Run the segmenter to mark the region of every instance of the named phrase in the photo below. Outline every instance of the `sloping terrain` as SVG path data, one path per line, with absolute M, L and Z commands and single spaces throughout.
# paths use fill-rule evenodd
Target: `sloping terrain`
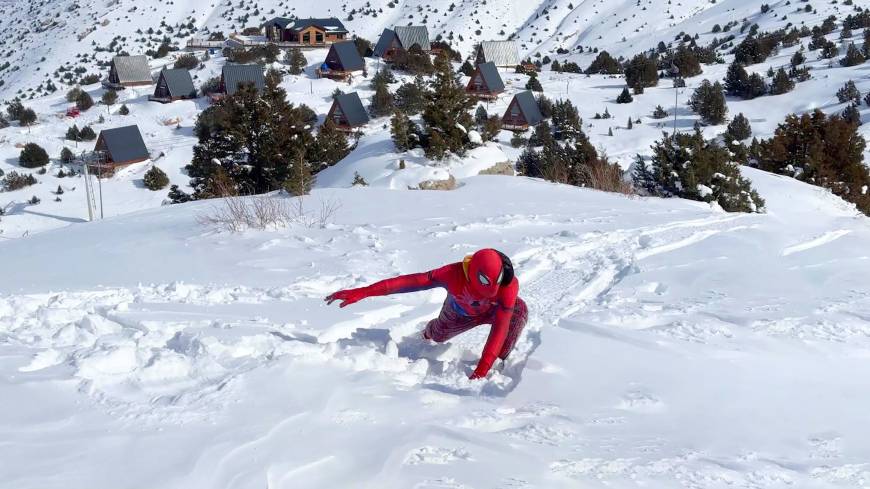
M 866 356 L 870 343 L 870 295 L 866 290 L 868 228 L 864 217 L 823 191 L 790 180 L 752 172 L 752 178 L 771 198 L 769 215 L 726 214 L 683 200 L 637 199 L 510 177 L 474 177 L 450 194 L 373 189 L 317 190 L 308 200 L 309 209 L 326 199 L 342 205 L 325 229 L 300 227 L 232 235 L 198 225 L 196 216 L 209 212 L 211 203 L 186 204 L 59 230 L 0 245 L 6 278 L 0 284 L 0 470 L 5 488 L 182 487 L 532 488 L 591 487 L 861 487 L 868 475 Z M 440 290 L 366 300 L 346 309 L 326 306 L 321 299 L 335 289 L 367 283 L 383 277 L 433 268 L 484 245 L 497 245 L 513 257 L 532 316 L 510 360 L 482 382 L 467 381 L 486 333 L 484 327 L 440 345 L 423 342 L 418 333 L 445 297 Z M 485 195 L 510 195 L 500 206 L 479 205 Z

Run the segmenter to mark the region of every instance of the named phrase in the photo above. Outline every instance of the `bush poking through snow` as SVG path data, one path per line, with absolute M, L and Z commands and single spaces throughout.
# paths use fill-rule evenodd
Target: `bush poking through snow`
M 290 197 L 278 194 L 270 194 L 251 197 L 228 196 L 220 199 L 220 203 L 214 205 L 205 213 L 197 216 L 197 222 L 201 225 L 211 227 L 237 234 L 249 229 L 262 230 L 277 229 L 295 225 L 299 225 L 309 228 L 323 228 L 331 223 L 340 207 L 340 202 L 329 200 L 323 201 L 315 212 L 307 211 L 305 207 L 306 197 Z
M 32 174 L 25 174 L 11 171 L 0 180 L 0 188 L 4 191 L 15 191 L 37 183 L 37 181 Z
M 154 166 L 146 172 L 143 179 L 145 187 L 153 191 L 161 190 L 169 185 L 169 179 L 165 172 L 163 172 L 158 166 Z

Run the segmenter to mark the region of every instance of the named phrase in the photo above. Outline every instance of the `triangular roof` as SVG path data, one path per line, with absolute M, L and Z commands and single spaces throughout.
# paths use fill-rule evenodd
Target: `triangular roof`
M 380 57 L 384 55 L 390 47 L 394 39 L 397 39 L 399 44 L 403 49 L 408 50 L 415 44 L 419 45 L 423 51 L 431 51 L 431 46 L 427 28 L 424 26 L 396 26 L 392 29 L 384 29 L 374 49 L 374 55 Z
M 137 125 L 126 126 L 101 130 L 98 140 L 102 140 L 108 154 L 112 161 L 117 162 L 139 161 L 148 159 L 150 156 Z
M 341 110 L 350 125 L 355 126 L 364 124 L 369 121 L 369 116 L 362 103 L 357 92 L 350 93 L 337 96 L 334 102 Z
M 316 26 L 326 31 L 335 33 L 348 32 L 342 22 L 338 19 L 334 17 L 329 18 L 317 18 L 295 19 L 286 27 L 296 30 L 301 30 L 311 26 Z
M 330 49 L 325 62 L 330 69 L 341 71 L 356 71 L 364 69 L 365 64 L 357 49 L 355 42 L 351 41 L 343 41 L 331 45 Z
M 541 122 L 544 118 L 536 101 L 532 92 L 528 90 L 515 94 L 513 101 L 515 101 L 523 114 L 525 121 L 530 125 L 535 125 Z
M 226 93 L 228 95 L 232 95 L 236 93 L 240 83 L 252 83 L 259 92 L 265 88 L 265 81 L 263 69 L 260 65 L 252 64 L 225 64 L 222 69 L 222 75 Z
M 275 24 L 282 29 L 286 29 L 288 25 L 292 24 L 294 21 L 293 19 L 282 17 L 275 17 L 267 21 L 262 24 L 261 27 L 270 24 Z
M 403 48 L 409 50 L 415 44 L 419 45 L 423 51 L 430 51 L 431 47 L 427 28 L 424 26 L 395 26 L 393 30 L 398 38 Z
M 477 66 L 476 71 L 479 72 L 485 84 L 490 92 L 500 92 L 504 90 L 505 86 L 496 66 L 493 62 L 485 62 L 487 63 L 482 63 Z
M 152 82 L 150 67 L 146 56 L 142 55 L 137 55 L 133 56 L 115 56 L 112 60 L 112 64 L 117 75 L 119 83 Z
M 160 76 L 166 83 L 170 96 L 175 97 L 184 97 L 195 96 L 196 90 L 189 72 L 187 69 L 166 69 L 161 71 Z
M 520 64 L 520 59 L 516 44 L 512 41 L 482 41 L 478 47 L 477 58 L 477 62 L 492 62 L 497 66 L 515 66 Z
M 380 36 L 376 45 L 373 51 L 373 54 L 378 57 L 383 57 L 383 56 L 391 46 L 393 40 L 398 38 L 393 30 L 385 28 Z

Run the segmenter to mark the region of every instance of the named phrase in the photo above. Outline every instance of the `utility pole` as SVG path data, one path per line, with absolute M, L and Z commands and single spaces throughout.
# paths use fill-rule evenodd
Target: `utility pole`
M 675 136 L 677 129 L 677 117 L 678 95 L 679 83 L 678 83 L 680 71 L 676 65 L 672 63 L 670 70 L 673 79 L 675 94 L 674 117 L 674 125 L 672 137 Z

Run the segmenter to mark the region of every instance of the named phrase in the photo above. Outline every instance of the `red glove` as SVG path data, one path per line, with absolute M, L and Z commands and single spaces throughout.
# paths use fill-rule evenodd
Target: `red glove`
M 479 368 L 472 372 L 472 373 L 469 377 L 470 380 L 475 380 L 485 378 L 487 374 L 486 372 L 479 372 Z
M 325 300 L 328 305 L 337 300 L 342 301 L 339 306 L 342 308 L 347 306 L 367 297 L 369 296 L 362 287 L 357 289 L 347 289 L 338 291 L 326 297 Z

